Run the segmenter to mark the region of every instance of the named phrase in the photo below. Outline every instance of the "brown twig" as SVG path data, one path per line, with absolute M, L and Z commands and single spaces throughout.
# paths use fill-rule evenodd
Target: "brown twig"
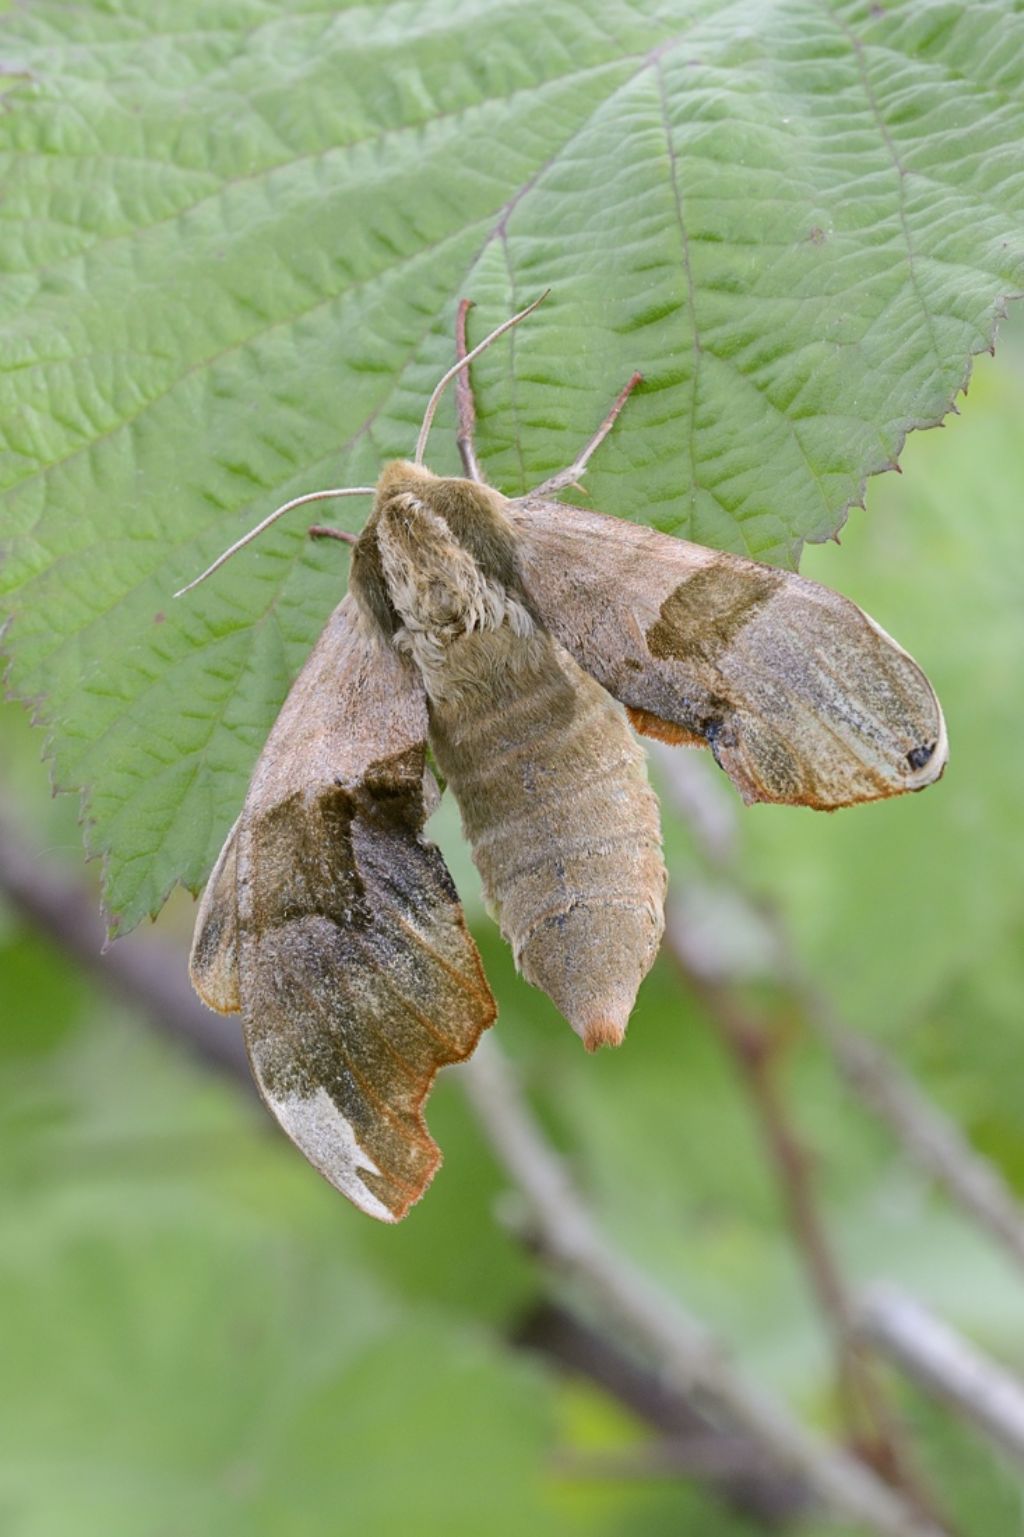
M 252 1083 L 238 1025 L 211 1013 L 199 1003 L 189 984 L 182 957 L 158 941 L 135 938 L 108 946 L 96 896 L 82 883 L 69 880 L 56 866 L 33 855 L 14 831 L 10 814 L 0 816 L 0 889 L 21 915 L 90 973 L 140 1011 L 148 1021 L 190 1047 L 193 1052 L 251 1088 Z
M 732 1056 L 749 1094 L 773 1165 L 796 1247 L 833 1344 L 839 1393 L 849 1434 L 860 1455 L 926 1513 L 935 1518 L 934 1502 L 914 1467 L 906 1433 L 891 1407 L 874 1364 L 855 1332 L 852 1299 L 818 1204 L 810 1158 L 792 1121 L 779 1080 L 780 1049 L 777 1029 L 747 1005 L 738 989 L 725 979 L 717 957 L 706 955 L 705 946 L 694 943 L 678 911 L 669 910 L 665 944 L 687 986 L 697 996 Z M 707 794 L 702 765 L 677 755 L 668 765 L 675 804 L 693 830 L 708 865 L 733 877 L 740 900 L 753 907 L 736 874 L 738 842 L 730 807 L 712 791 Z M 786 943 L 780 925 L 771 925 L 776 962 Z M 794 992 L 792 968 L 786 978 Z M 764 916 L 755 911 L 752 916 L 763 924 Z
M 673 1390 L 684 1396 L 705 1395 L 768 1457 L 780 1473 L 795 1477 L 810 1493 L 839 1514 L 862 1523 L 878 1537 L 942 1537 L 940 1529 L 922 1517 L 866 1467 L 820 1439 L 739 1374 L 701 1325 L 614 1251 L 599 1234 L 532 1117 L 494 1043 L 485 1041 L 474 1059 L 460 1070 L 481 1124 L 499 1158 L 529 1206 L 536 1229 L 539 1251 L 549 1265 L 571 1272 L 607 1314 L 653 1353 Z M 0 886 L 20 911 L 93 972 L 136 1004 L 147 1019 L 236 1076 L 245 1074 L 240 1044 L 229 1023 L 208 1014 L 190 995 L 182 962 L 154 940 L 123 941 L 102 954 L 103 936 L 91 892 L 45 868 L 16 837 L 8 820 L 0 830 Z
M 555 1471 L 564 1477 L 587 1481 L 610 1480 L 618 1482 L 624 1480 L 684 1479 L 707 1483 L 743 1477 L 746 1464 L 742 1453 L 737 1453 L 723 1436 L 715 1434 L 680 1441 L 665 1439 L 620 1448 L 616 1447 L 593 1451 L 576 1448 L 562 1448 L 554 1454 Z M 759 1517 L 763 1528 L 766 1524 L 765 1517 Z M 778 1521 L 770 1524 L 777 1529 Z M 789 1516 L 781 1518 L 789 1523 Z

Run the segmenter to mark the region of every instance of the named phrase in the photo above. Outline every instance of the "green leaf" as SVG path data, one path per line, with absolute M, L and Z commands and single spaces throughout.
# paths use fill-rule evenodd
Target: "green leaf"
M 989 345 L 999 298 L 1022 280 L 1024 20 L 1011 5 L 742 3 L 642 0 L 308 7 L 301 3 L 117 0 L 73 7 L 44 0 L 5 19 L 0 40 L 9 81 L 0 133 L 6 187 L 0 257 L 8 277 L 0 307 L 4 367 L 6 591 L 12 683 L 49 725 L 58 785 L 84 792 L 90 850 L 106 854 L 109 906 L 123 925 L 158 907 L 176 878 L 196 889 L 238 807 L 253 759 L 293 674 L 344 584 L 339 550 L 310 547 L 297 520 L 275 530 L 203 591 L 176 605 L 169 595 L 279 500 L 325 484 L 367 483 L 387 456 L 409 452 L 428 391 L 450 358 L 453 305 L 464 293 L 476 300 L 475 335 L 549 284 L 554 293 L 537 317 L 477 369 L 482 452 L 496 485 L 513 492 L 569 461 L 633 368 L 647 380 L 588 479 L 595 505 L 726 547 L 793 562 L 803 540 L 832 533 L 869 474 L 893 462 L 908 428 L 940 419 L 965 379 L 969 354 Z M 431 445 L 437 468 L 455 468 L 448 413 Z
M 317 1270 L 261 1237 L 182 1221 L 161 1226 L 142 1220 L 134 1233 L 63 1233 L 30 1254 L 41 1271 L 8 1259 L 0 1272 L 5 1370 L 0 1502 L 11 1537 L 76 1531 L 84 1537 L 178 1530 L 194 1533 L 335 1533 L 340 1510 L 353 1530 L 386 1537 L 406 1527 L 437 1534 L 558 1529 L 543 1499 L 547 1396 L 540 1377 L 465 1330 L 424 1310 L 398 1308 L 350 1265 Z

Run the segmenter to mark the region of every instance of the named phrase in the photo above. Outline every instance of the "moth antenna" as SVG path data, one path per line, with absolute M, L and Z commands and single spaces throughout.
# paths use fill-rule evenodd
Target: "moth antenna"
M 176 599 L 191 591 L 216 571 L 241 549 L 254 540 L 281 516 L 294 508 L 311 502 L 339 497 L 357 495 L 376 495 L 376 487 L 350 487 L 346 488 L 332 488 L 304 494 L 285 503 L 266 516 L 263 520 L 226 550 L 202 573 L 181 589 L 173 594 Z
M 422 465 L 427 441 L 434 416 L 442 394 L 448 383 L 503 334 L 529 316 L 550 294 L 550 287 L 528 306 L 502 323 L 448 370 L 436 386 L 428 402 L 418 437 L 413 462 L 417 465 Z

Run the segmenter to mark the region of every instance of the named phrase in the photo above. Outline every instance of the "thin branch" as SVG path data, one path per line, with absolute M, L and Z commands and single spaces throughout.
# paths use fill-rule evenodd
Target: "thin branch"
M 483 1129 L 528 1203 L 544 1257 L 569 1273 L 658 1360 L 671 1390 L 689 1398 L 703 1394 L 769 1455 L 778 1472 L 797 1477 L 809 1492 L 844 1517 L 860 1521 L 881 1537 L 941 1537 L 941 1529 L 919 1515 L 862 1464 L 820 1439 L 738 1374 L 714 1339 L 668 1296 L 610 1248 L 598 1232 L 532 1118 L 493 1041 L 461 1070 Z M 0 887 L 16 909 L 104 982 L 136 1006 L 146 1018 L 246 1084 L 250 1083 L 238 1031 L 201 1007 L 190 991 L 180 958 L 157 941 L 136 938 L 103 951 L 104 935 L 91 891 L 58 875 L 27 851 L 13 831 L 10 817 L 0 823 Z
M 883 1047 L 843 1022 L 829 999 L 811 984 L 779 917 L 751 899 L 737 872 L 736 814 L 725 789 L 719 787 L 696 756 L 654 744 L 654 752 L 677 810 L 687 821 L 709 866 L 729 879 L 737 899 L 743 902 L 751 919 L 772 939 L 775 976 L 797 996 L 807 1021 L 832 1054 L 846 1082 L 870 1112 L 884 1122 L 914 1164 L 945 1190 L 950 1199 L 1003 1249 L 1020 1269 L 1024 1270 L 1024 1208 L 997 1167 L 975 1149 L 957 1126 Z
M 749 1094 L 772 1162 L 798 1251 L 835 1349 L 839 1385 L 847 1424 L 861 1455 L 920 1508 L 935 1517 L 933 1504 L 913 1465 L 904 1430 L 891 1410 L 875 1367 L 855 1335 L 852 1299 L 820 1210 L 811 1170 L 811 1160 L 791 1120 L 778 1080 L 779 1045 L 768 1025 L 748 1009 L 735 989 L 705 975 L 678 915 L 669 910 L 665 944 L 687 986 L 696 995 L 730 1051 Z
M 759 1444 L 721 1424 L 622 1347 L 562 1305 L 542 1299 L 523 1318 L 511 1337 L 516 1345 L 542 1353 L 547 1361 L 588 1379 L 627 1407 L 658 1433 L 658 1439 L 628 1451 L 650 1461 L 648 1475 L 685 1474 L 701 1480 L 738 1513 L 774 1528 L 807 1514 L 811 1505 L 804 1485 L 789 1476 L 780 1477 Z M 609 1476 L 613 1465 L 637 1475 L 639 1463 L 626 1470 L 602 1454 L 592 1467 L 580 1470 L 598 1476 Z
M 1020 1269 L 1024 1271 L 1024 1210 L 999 1169 L 974 1149 L 956 1124 L 926 1095 L 896 1061 L 877 1044 L 841 1023 L 828 1002 L 819 995 L 805 993 L 808 1015 L 823 1040 L 827 1041 L 845 1078 L 863 1102 L 889 1127 L 913 1162 L 945 1190 L 952 1200 L 1003 1248 Z
M 863 1336 L 884 1352 L 918 1384 L 953 1406 L 1020 1462 L 1024 1462 L 1024 1385 L 1004 1368 L 981 1353 L 962 1336 L 912 1298 L 890 1284 L 872 1287 L 861 1299 L 858 1324 Z
M 0 816 L 0 890 L 23 917 L 159 1028 L 186 1042 L 198 1055 L 251 1088 L 252 1082 L 238 1026 L 204 1008 L 191 989 L 181 957 L 156 940 L 121 941 L 108 948 L 97 900 L 84 884 L 68 880 L 57 868 L 31 854 L 14 830 L 10 813 Z
M 493 1039 L 485 1039 L 459 1072 L 479 1120 L 499 1160 L 528 1206 L 535 1243 L 546 1261 L 578 1282 L 601 1308 L 659 1361 L 667 1380 L 685 1395 L 706 1394 L 736 1425 L 763 1446 L 780 1470 L 791 1472 L 838 1517 L 859 1521 L 881 1537 L 935 1537 L 941 1529 L 917 1512 L 864 1465 L 818 1437 L 734 1368 L 722 1347 L 698 1321 L 611 1247 L 600 1233 L 522 1097 L 517 1080 Z
M 747 1463 L 742 1453 L 738 1454 L 723 1436 L 715 1434 L 681 1441 L 660 1440 L 622 1448 L 609 1448 L 593 1451 L 576 1448 L 563 1448 L 555 1452 L 554 1464 L 557 1474 L 579 1480 L 621 1480 L 685 1479 L 707 1483 L 743 1477 Z

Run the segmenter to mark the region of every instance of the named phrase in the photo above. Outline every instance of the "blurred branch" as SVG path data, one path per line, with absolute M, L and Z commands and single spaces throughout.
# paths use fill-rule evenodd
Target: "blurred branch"
M 956 1408 L 1016 1459 L 1024 1462 L 1024 1385 L 1002 1367 L 980 1353 L 967 1340 L 909 1296 L 892 1286 L 879 1284 L 869 1290 L 860 1301 L 858 1330 L 921 1386 Z
M 561 1449 L 555 1456 L 556 1471 L 564 1477 L 585 1480 L 641 1480 L 682 1478 L 710 1483 L 744 1476 L 747 1460 L 744 1453 L 733 1448 L 728 1440 L 720 1434 L 709 1434 L 702 1438 L 696 1436 L 682 1440 L 661 1440 L 623 1448 L 614 1447 L 591 1451 L 575 1448 Z
M 912 1508 L 863 1464 L 821 1439 L 735 1369 L 721 1345 L 677 1302 L 615 1251 L 597 1229 L 556 1154 L 548 1144 L 494 1038 L 482 1040 L 474 1057 L 459 1070 L 480 1122 L 498 1158 L 526 1203 L 530 1218 L 529 1237 L 546 1262 L 569 1276 L 659 1362 L 666 1381 L 684 1395 L 706 1395 L 735 1425 L 762 1446 L 779 1469 L 795 1475 L 837 1516 L 861 1522 L 880 1537 L 935 1537 L 940 1529 Z
M 158 941 L 139 939 L 107 946 L 97 898 L 83 883 L 72 881 L 62 872 L 32 853 L 17 835 L 10 814 L 0 810 L 0 891 L 23 918 L 49 937 L 87 971 L 140 1011 L 152 1024 L 186 1042 L 200 1057 L 252 1087 L 244 1046 L 237 1026 L 209 1012 L 194 995 L 180 956 Z
M 811 1160 L 790 1117 L 778 1079 L 779 1041 L 768 1025 L 747 1008 L 737 991 L 704 974 L 701 956 L 691 944 L 685 926 L 670 907 L 665 942 L 685 982 L 703 1006 L 732 1055 L 760 1120 L 762 1135 L 775 1168 L 789 1222 L 815 1298 L 833 1340 L 839 1385 L 848 1425 L 859 1454 L 920 1508 L 933 1516 L 932 1502 L 913 1467 L 903 1427 L 891 1410 L 875 1367 L 855 1335 L 852 1300 L 820 1211 L 811 1171 Z
M 547 1360 L 598 1385 L 658 1432 L 659 1439 L 622 1454 L 603 1452 L 585 1464 L 574 1457 L 565 1470 L 587 1476 L 640 1476 L 645 1468 L 647 1476 L 691 1476 L 702 1480 L 739 1513 L 775 1528 L 807 1513 L 810 1505 L 804 1483 L 779 1475 L 758 1443 L 718 1423 L 696 1408 L 691 1397 L 681 1394 L 661 1376 L 640 1365 L 632 1355 L 563 1306 L 542 1299 L 525 1316 L 513 1334 L 513 1343 L 542 1353 Z
M 925 1095 L 898 1063 L 874 1042 L 843 1025 L 827 1001 L 804 986 L 808 1017 L 831 1048 L 844 1077 L 861 1099 L 890 1128 L 914 1163 L 945 1189 L 948 1195 L 1024 1269 L 1024 1210 L 997 1167 L 976 1151 L 953 1121 Z
M 671 799 L 688 824 L 708 866 L 730 879 L 735 896 L 745 904 L 748 918 L 768 932 L 775 952 L 775 974 L 795 995 L 806 1018 L 833 1055 L 844 1079 L 867 1108 L 887 1125 L 913 1163 L 945 1190 L 951 1199 L 1005 1250 L 1020 1268 L 1024 1270 L 1024 1209 L 997 1167 L 976 1151 L 956 1125 L 881 1046 L 843 1023 L 828 998 L 810 982 L 794 954 L 792 944 L 778 916 L 752 900 L 741 881 L 736 864 L 735 810 L 728 792 L 719 787 L 694 755 L 652 744 Z M 704 972 L 723 977 L 726 970 L 713 954 L 701 957 Z

